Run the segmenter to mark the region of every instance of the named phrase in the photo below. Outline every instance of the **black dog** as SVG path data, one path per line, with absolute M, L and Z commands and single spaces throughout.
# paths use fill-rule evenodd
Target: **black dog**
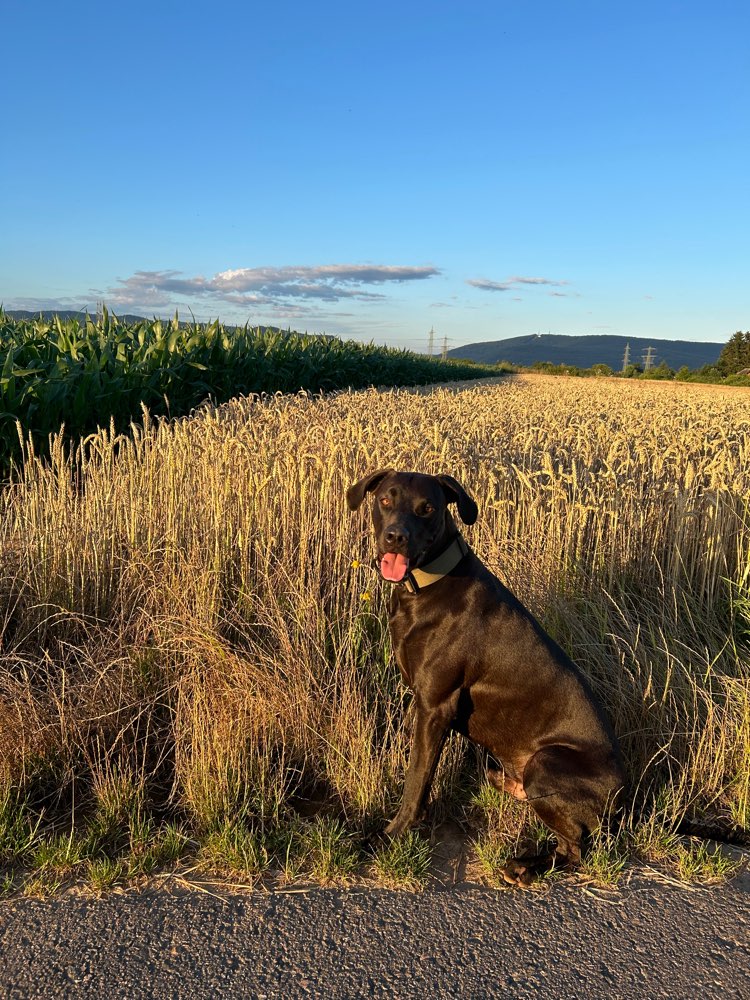
M 395 584 L 390 610 L 390 628 L 397 662 L 407 685 L 413 690 L 416 709 L 415 729 L 402 804 L 385 833 L 396 837 L 419 819 L 444 740 L 450 728 L 459 731 L 488 750 L 503 769 L 489 771 L 491 781 L 518 798 L 527 800 L 556 837 L 556 850 L 539 856 L 516 858 L 505 867 L 506 880 L 524 885 L 555 864 L 576 867 L 588 836 L 599 826 L 625 782 L 617 740 L 583 675 L 528 611 L 482 563 L 462 539 L 447 505 L 455 503 L 463 523 L 475 523 L 477 505 L 453 477 L 380 470 L 367 476 L 346 491 L 349 508 L 357 511 L 367 493 L 375 493 L 372 513 L 381 575 Z

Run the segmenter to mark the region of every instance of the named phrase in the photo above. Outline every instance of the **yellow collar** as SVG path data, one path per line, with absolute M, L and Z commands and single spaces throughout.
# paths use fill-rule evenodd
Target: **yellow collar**
M 469 552 L 469 548 L 462 536 L 458 534 L 451 544 L 437 557 L 424 567 L 414 569 L 408 572 L 402 583 L 409 593 L 416 594 L 426 587 L 437 582 L 455 568 L 458 564 Z

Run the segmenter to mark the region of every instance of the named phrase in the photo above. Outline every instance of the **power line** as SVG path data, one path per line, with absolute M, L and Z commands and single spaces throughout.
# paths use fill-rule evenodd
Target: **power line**
M 630 351 L 629 342 L 626 342 L 623 359 L 622 368 L 622 372 L 625 372 L 630 362 Z
M 653 366 L 655 350 L 654 348 L 650 346 L 644 350 L 643 356 L 644 372 L 649 370 Z

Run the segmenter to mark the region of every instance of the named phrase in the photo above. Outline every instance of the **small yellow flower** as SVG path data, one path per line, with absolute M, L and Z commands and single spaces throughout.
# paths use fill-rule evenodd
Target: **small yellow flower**
M 352 561 L 351 566 L 352 568 L 356 569 L 360 567 L 361 566 L 361 562 L 360 561 L 356 559 Z
M 369 592 L 365 592 L 360 595 L 361 600 L 364 601 L 370 601 L 372 600 L 372 596 Z

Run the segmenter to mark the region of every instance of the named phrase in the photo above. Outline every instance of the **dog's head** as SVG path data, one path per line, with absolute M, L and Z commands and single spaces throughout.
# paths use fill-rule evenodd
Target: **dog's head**
M 350 510 L 357 511 L 368 493 L 374 493 L 372 515 L 378 553 L 378 565 L 384 578 L 392 582 L 401 582 L 409 571 L 429 562 L 451 541 L 457 530 L 448 506 L 456 503 L 461 521 L 472 525 L 477 517 L 477 505 L 456 480 L 448 475 L 433 476 L 424 474 L 381 469 L 369 474 L 348 489 L 347 500 Z

